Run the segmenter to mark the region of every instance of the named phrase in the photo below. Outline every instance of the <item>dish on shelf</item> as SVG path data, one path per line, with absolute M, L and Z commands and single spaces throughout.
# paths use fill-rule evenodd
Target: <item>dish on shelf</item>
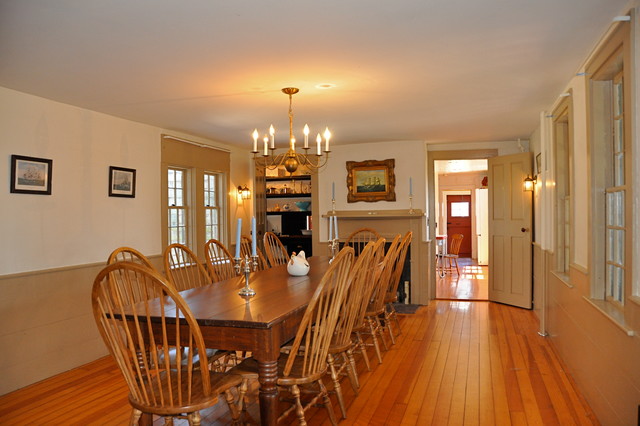
M 301 230 L 302 235 L 303 235 L 307 236 L 312 235 L 312 230 L 303 230 L 305 229 Z
M 302 211 L 307 211 L 311 203 L 310 201 L 299 201 L 295 202 L 295 204 L 301 212 Z

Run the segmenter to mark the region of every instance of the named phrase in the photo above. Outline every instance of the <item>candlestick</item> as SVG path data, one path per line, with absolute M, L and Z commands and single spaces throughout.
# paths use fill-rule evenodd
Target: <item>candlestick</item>
M 409 182 L 409 196 L 411 197 L 413 195 L 412 188 L 412 177 L 410 177 Z
M 243 272 L 245 276 L 245 284 L 243 288 L 238 292 L 239 295 L 245 297 L 252 297 L 257 293 L 249 286 L 250 276 L 250 272 L 257 270 L 258 264 L 258 256 L 252 256 L 252 260 L 248 259 L 250 258 L 246 254 L 244 259 L 238 256 L 234 259 L 236 264 L 235 265 L 236 272 L 239 276 Z
M 242 222 L 242 218 L 238 218 L 237 221 L 236 240 L 236 249 L 235 256 L 236 258 L 240 258 L 240 252 L 241 234 Z
M 332 185 L 332 200 L 335 200 L 335 182 L 333 182 Z
M 409 197 L 409 202 L 410 206 L 409 210 L 409 214 L 413 214 L 414 212 L 414 210 L 412 206 L 412 198 L 414 197 L 410 196 Z
M 333 216 L 334 222 L 335 222 L 334 226 L 335 238 L 337 240 L 339 239 L 338 224 L 337 216 Z

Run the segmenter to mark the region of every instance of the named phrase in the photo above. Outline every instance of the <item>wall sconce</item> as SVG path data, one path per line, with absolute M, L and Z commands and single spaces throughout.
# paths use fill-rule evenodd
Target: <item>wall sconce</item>
M 527 176 L 524 180 L 524 191 L 533 191 L 534 188 L 536 183 L 536 179 L 531 177 L 528 174 Z
M 246 185 L 244 186 L 240 185 L 237 189 L 237 194 L 238 202 L 242 202 L 244 200 L 250 199 L 251 197 L 251 191 Z

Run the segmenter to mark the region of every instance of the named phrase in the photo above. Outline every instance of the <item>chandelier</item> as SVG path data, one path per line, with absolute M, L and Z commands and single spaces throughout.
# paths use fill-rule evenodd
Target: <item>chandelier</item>
M 291 175 L 301 166 L 305 166 L 312 169 L 319 169 L 326 165 L 329 155 L 331 133 L 327 127 L 324 132 L 324 150 L 322 149 L 323 141 L 322 136 L 318 133 L 316 139 L 316 146 L 315 153 L 309 153 L 309 129 L 308 125 L 304 125 L 304 144 L 302 147 L 304 154 L 296 150 L 296 140 L 293 134 L 293 121 L 292 96 L 300 91 L 298 88 L 288 87 L 281 90 L 289 96 L 289 150 L 285 153 L 275 154 L 275 130 L 272 124 L 269 129 L 269 136 L 264 135 L 264 148 L 261 155 L 259 155 L 258 144 L 259 133 L 256 128 L 253 133 L 253 148 L 252 152 L 255 160 L 258 165 L 270 169 L 274 169 L 282 165 Z

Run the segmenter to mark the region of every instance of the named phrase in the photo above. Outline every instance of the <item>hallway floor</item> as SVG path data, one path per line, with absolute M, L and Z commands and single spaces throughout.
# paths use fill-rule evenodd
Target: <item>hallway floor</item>
M 448 273 L 442 278 L 438 277 L 436 285 L 436 298 L 446 300 L 488 300 L 488 266 L 480 266 L 474 259 L 468 258 L 459 258 L 458 262 L 460 273 L 459 277 L 456 272 Z

